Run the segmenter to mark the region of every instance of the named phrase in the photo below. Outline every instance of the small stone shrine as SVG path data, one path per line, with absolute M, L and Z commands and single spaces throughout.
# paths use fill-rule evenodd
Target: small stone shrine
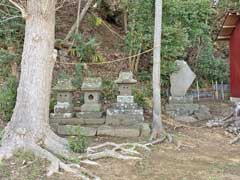
M 143 110 L 142 108 L 138 107 L 137 103 L 134 103 L 134 98 L 132 95 L 132 88 L 137 82 L 133 77 L 133 76 L 132 72 L 121 72 L 118 79 L 114 82 L 119 85 L 118 86 L 120 94 L 117 98 L 117 103 L 113 104 L 111 108 L 107 109 L 107 113 L 106 122 L 107 125 L 122 126 L 135 125 L 144 121 Z
M 189 89 L 196 77 L 195 73 L 193 72 L 192 71 L 186 62 L 182 60 L 177 60 L 176 63 L 178 71 L 174 73 L 170 76 L 171 87 L 170 92 L 171 90 L 171 95 L 169 98 L 169 104 L 166 105 L 166 112 L 173 118 L 178 121 L 190 122 L 194 122 L 200 120 L 206 120 L 211 118 L 211 114 L 209 113 L 209 109 L 205 106 L 193 103 L 193 97 L 191 96 L 186 96 L 187 90 Z
M 71 118 L 74 116 L 73 107 L 73 91 L 77 90 L 72 86 L 71 80 L 67 79 L 63 79 L 58 81 L 56 86 L 52 90 L 57 92 L 57 103 L 54 107 L 54 113 L 51 113 L 50 116 L 52 118 Z
M 105 121 L 102 116 L 101 105 L 100 98 L 102 87 L 102 79 L 100 78 L 85 78 L 83 82 L 82 87 L 81 89 L 84 94 L 84 103 L 81 107 L 81 112 L 77 113 L 77 117 L 83 119 L 85 122 L 85 124 L 103 124 Z
M 100 96 L 102 88 L 102 79 L 100 78 L 85 78 L 84 80 L 81 89 L 83 93 L 84 91 L 84 103 L 81 107 L 81 111 L 84 112 L 100 112 L 101 110 Z

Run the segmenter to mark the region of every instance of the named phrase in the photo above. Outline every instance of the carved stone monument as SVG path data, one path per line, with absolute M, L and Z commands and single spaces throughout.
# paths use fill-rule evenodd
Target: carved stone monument
M 192 71 L 186 62 L 182 60 L 177 60 L 176 63 L 178 71 L 174 73 L 170 76 L 171 87 L 170 92 L 171 90 L 171 95 L 169 98 L 169 104 L 166 105 L 166 112 L 173 118 L 178 121 L 193 122 L 200 120 L 205 120 L 204 118 L 209 119 L 207 118 L 211 118 L 211 116 L 208 108 L 202 105 L 202 107 L 198 104 L 193 103 L 193 97 L 191 96 L 186 96 L 186 94 L 196 77 L 195 73 L 193 72 Z

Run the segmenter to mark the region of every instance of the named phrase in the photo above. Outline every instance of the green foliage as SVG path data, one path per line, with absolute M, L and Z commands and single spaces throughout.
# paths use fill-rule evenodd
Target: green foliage
M 240 1 L 238 0 L 220 0 L 219 4 L 219 8 L 226 10 L 230 10 L 231 9 L 236 10 L 240 10 Z
M 90 61 L 95 57 L 96 53 L 96 42 L 95 38 L 85 39 L 84 38 L 83 34 L 76 34 L 73 36 L 74 42 L 75 40 L 75 45 L 71 50 L 71 54 L 76 56 L 79 57 L 81 63 L 82 62 L 86 62 Z
M 102 89 L 102 95 L 105 101 L 111 101 L 115 100 L 118 94 L 118 91 L 116 86 L 114 82 L 110 80 L 103 80 Z
M 151 81 L 152 79 L 152 74 L 147 71 L 144 70 L 137 73 L 139 74 L 137 76 L 140 82 Z
M 81 88 L 81 86 L 83 79 L 83 71 L 84 65 L 81 63 L 79 63 L 75 65 L 75 69 L 74 78 L 72 82 L 74 87 L 75 86 L 77 88 Z
M 154 13 L 154 1 L 152 0 L 147 1 L 145 0 L 139 0 L 137 1 L 133 0 L 129 0 L 127 5 L 129 10 L 129 14 L 128 18 L 129 22 L 129 31 L 126 36 L 125 41 L 126 47 L 126 51 L 130 53 L 131 52 L 138 52 L 140 48 L 141 49 L 145 49 L 152 45 L 153 30 L 154 18 L 153 19 Z
M 215 81 L 227 83 L 229 82 L 229 65 L 227 60 L 224 60 L 219 58 L 215 58 L 213 54 L 214 54 L 214 50 L 213 43 L 211 39 L 205 39 L 204 44 L 206 45 L 200 49 L 200 51 L 197 63 L 195 69 L 195 71 L 200 81 L 203 80 L 211 84 L 212 80 L 214 83 Z
M 162 61 L 161 64 L 161 86 L 165 87 L 169 87 L 170 85 L 170 76 L 173 72 L 177 71 L 177 68 L 175 62 L 171 61 Z
M 198 62 L 197 74 L 204 80 L 207 80 L 209 83 L 213 81 L 214 83 L 215 81 L 227 83 L 229 82 L 229 64 L 225 61 L 227 60 L 219 59 L 203 59 Z
M 21 13 L 8 1 L 10 0 L 1 0 L 0 11 L 0 44 L 6 46 L 6 47 L 13 46 L 13 44 L 16 48 L 17 49 L 23 45 L 20 44 L 22 44 L 24 36 L 24 21 L 21 17 Z M 9 18 L 10 17 L 19 17 L 17 18 L 13 18 L 9 20 L 5 20 Z
M 10 120 L 11 116 L 12 115 L 15 104 L 16 99 L 17 83 L 16 79 L 13 77 L 9 77 L 0 89 L 0 112 L 3 113 L 3 117 L 6 121 Z
M 50 104 L 49 111 L 52 112 L 54 111 L 54 106 L 56 105 L 57 101 L 57 93 L 56 92 L 52 92 L 50 99 Z
M 162 60 L 175 60 L 178 58 L 186 58 L 187 53 L 187 49 L 197 42 L 202 37 L 206 36 L 210 36 L 210 32 L 209 17 L 213 14 L 213 10 L 211 7 L 211 2 L 208 0 L 195 0 L 197 1 L 187 0 L 184 1 L 180 0 L 164 0 L 163 7 L 163 27 L 162 50 Z M 128 8 L 132 10 L 129 13 L 129 31 L 126 36 L 125 43 L 126 41 L 126 48 L 129 51 L 134 51 L 138 50 L 142 48 L 144 50 L 152 46 L 153 42 L 154 12 L 154 0 L 144 1 L 146 0 L 141 0 L 137 1 L 129 0 L 128 3 Z
M 75 130 L 78 132 L 76 134 L 78 135 L 74 136 L 73 136 L 68 139 L 70 148 L 73 152 L 78 153 L 84 153 L 86 150 L 88 146 L 87 140 L 86 137 L 81 134 L 81 132 L 80 128 Z
M 137 87 L 133 89 L 133 91 L 134 101 L 139 105 L 145 109 L 151 108 L 152 104 L 152 84 L 150 83 L 145 83 L 147 84 L 143 84 L 141 87 Z
M 183 28 L 180 22 L 178 22 L 175 24 L 167 25 L 163 26 L 163 32 L 162 45 L 161 49 L 162 55 L 161 55 L 163 60 L 176 60 L 177 58 L 181 58 L 186 57 L 187 51 L 186 53 L 186 49 L 189 45 L 189 41 L 187 31 L 185 28 Z

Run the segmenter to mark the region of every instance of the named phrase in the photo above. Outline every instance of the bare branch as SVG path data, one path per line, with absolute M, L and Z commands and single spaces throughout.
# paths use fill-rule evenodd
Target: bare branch
M 14 17 L 10 17 L 5 19 L 1 21 L 0 22 L 1 23 L 3 23 L 13 19 L 20 18 L 22 17 L 20 16 L 12 16 Z
M 26 10 L 23 5 L 17 3 L 12 0 L 9 0 L 9 2 L 10 2 L 18 9 L 19 9 L 22 15 L 22 19 L 23 17 L 25 20 L 27 15 Z

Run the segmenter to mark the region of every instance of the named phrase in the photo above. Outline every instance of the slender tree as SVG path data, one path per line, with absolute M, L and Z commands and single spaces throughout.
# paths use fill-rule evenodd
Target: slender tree
M 160 57 L 161 59 L 161 42 L 162 22 L 162 0 L 155 0 L 155 22 L 154 39 L 154 43 L 153 70 L 153 120 L 152 124 L 153 130 L 152 129 L 151 139 L 154 139 L 158 137 L 164 130 L 161 118 L 161 95 L 160 76 L 160 66 L 161 62 Z

